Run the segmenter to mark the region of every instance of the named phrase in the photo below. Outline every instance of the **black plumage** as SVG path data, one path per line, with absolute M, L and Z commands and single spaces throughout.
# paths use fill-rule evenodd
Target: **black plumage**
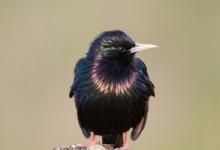
M 101 34 L 93 41 L 86 56 L 78 61 L 75 67 L 74 72 L 75 77 L 69 94 L 70 97 L 75 97 L 75 103 L 77 110 L 78 121 L 83 133 L 86 138 L 90 137 L 92 131 L 95 135 L 101 135 L 103 138 L 103 143 L 113 144 L 117 147 L 120 147 L 123 143 L 122 134 L 132 128 L 131 137 L 134 141 L 137 139 L 144 127 L 147 119 L 149 97 L 154 95 L 154 85 L 150 80 L 148 75 L 146 66 L 141 59 L 135 57 L 135 53 L 129 51 L 136 46 L 137 46 L 129 36 L 120 30 L 116 30 L 112 31 L 108 31 Z

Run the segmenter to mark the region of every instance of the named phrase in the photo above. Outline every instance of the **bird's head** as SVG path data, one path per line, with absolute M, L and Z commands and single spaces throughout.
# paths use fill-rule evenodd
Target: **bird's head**
M 102 33 L 98 36 L 95 39 L 91 44 L 87 56 L 92 58 L 99 59 L 121 59 L 121 60 L 133 58 L 134 54 L 139 51 L 145 50 L 146 49 L 155 48 L 158 46 L 151 44 L 145 44 L 135 43 L 127 34 L 120 30 L 114 30 L 112 31 L 107 31 Z

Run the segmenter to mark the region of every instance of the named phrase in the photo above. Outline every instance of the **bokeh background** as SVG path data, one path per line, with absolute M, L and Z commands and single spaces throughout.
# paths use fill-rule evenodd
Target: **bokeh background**
M 156 87 L 156 97 L 151 99 L 148 123 L 139 139 L 134 142 L 130 142 L 131 147 L 135 150 L 220 150 L 220 36 L 220 2 L 216 0 L 207 1 L 203 0 L 156 0 L 136 0 L 130 1 L 120 0 L 105 1 L 101 0 L 83 1 L 66 0 L 62 1 L 50 0 L 0 0 L 0 128 L 0 148 L 6 150 L 12 149 L 21 150 L 48 150 L 58 146 L 79 143 L 87 143 L 81 132 L 77 121 L 75 108 L 73 100 L 67 97 L 73 76 L 73 67 L 78 59 L 84 56 L 92 39 L 102 31 L 116 29 L 120 29 L 126 32 L 136 41 L 158 44 L 160 48 L 142 52 L 137 55 L 146 62 L 150 76 Z

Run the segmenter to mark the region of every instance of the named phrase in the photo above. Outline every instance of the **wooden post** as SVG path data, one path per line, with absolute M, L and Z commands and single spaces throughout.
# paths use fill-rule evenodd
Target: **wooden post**
M 124 150 L 126 149 L 118 148 L 114 149 L 112 146 L 112 145 L 105 144 L 103 145 L 99 144 L 91 146 L 88 146 L 80 144 L 74 144 L 76 145 L 65 146 L 57 147 L 52 150 Z M 126 150 L 128 150 L 127 148 Z

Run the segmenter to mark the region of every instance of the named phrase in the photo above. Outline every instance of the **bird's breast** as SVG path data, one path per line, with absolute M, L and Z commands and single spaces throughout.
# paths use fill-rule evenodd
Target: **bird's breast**
M 99 67 L 99 65 L 98 63 L 94 63 L 92 68 L 91 71 L 91 79 L 93 83 L 99 92 L 107 93 L 111 92 L 112 93 L 116 93 L 116 95 L 126 93 L 124 92 L 128 92 L 133 85 L 135 81 L 137 74 L 135 71 L 127 70 L 115 70 L 103 68 Z

